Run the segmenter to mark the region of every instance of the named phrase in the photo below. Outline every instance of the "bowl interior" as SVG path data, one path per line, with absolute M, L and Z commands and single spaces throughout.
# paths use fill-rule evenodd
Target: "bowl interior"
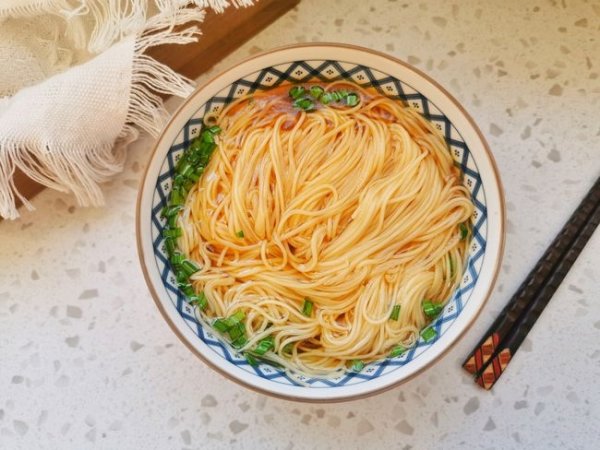
M 250 64 L 238 66 L 237 71 L 229 74 L 230 81 L 209 84 L 195 94 L 176 115 L 170 126 L 170 137 L 166 132 L 159 143 L 148 171 L 140 201 L 139 225 L 147 236 L 143 258 L 155 296 L 185 340 L 210 363 L 245 384 L 271 393 L 311 398 L 336 398 L 377 389 L 412 375 L 416 369 L 430 363 L 461 334 L 466 325 L 459 320 L 472 301 L 469 323 L 477 314 L 486 296 L 473 295 L 481 274 L 488 244 L 489 225 L 487 188 L 492 185 L 494 199 L 500 195 L 498 181 L 483 183 L 480 161 L 485 158 L 484 172 L 488 173 L 489 156 L 479 133 L 474 133 L 481 139 L 470 142 L 463 135 L 467 123 L 469 136 L 473 136 L 474 126 L 461 110 L 456 120 L 451 120 L 444 110 L 444 104 L 450 101 L 455 109 L 457 104 L 442 91 L 431 96 L 421 90 L 421 78 L 430 81 L 407 66 L 389 65 L 389 71 L 382 70 L 381 64 L 366 64 L 371 60 L 355 56 L 344 59 L 338 57 L 334 60 L 324 58 L 289 60 L 270 65 Z M 417 110 L 435 125 L 444 136 L 454 159 L 464 173 L 464 183 L 476 208 L 473 215 L 473 236 L 468 251 L 468 260 L 461 282 L 442 312 L 431 325 L 438 335 L 428 343 L 420 338 L 416 345 L 399 357 L 379 361 L 368 365 L 359 373 L 349 373 L 334 378 L 314 377 L 287 373 L 266 364 L 254 367 L 205 323 L 200 322 L 179 290 L 166 254 L 162 232 L 166 224 L 160 213 L 168 198 L 175 165 L 184 150 L 199 133 L 204 113 L 218 111 L 235 98 L 260 90 L 270 89 L 281 84 L 315 81 L 326 82 L 342 79 L 370 87 Z M 498 224 L 493 222 L 494 248 L 498 247 Z M 364 387 L 378 378 L 378 386 Z M 493 277 L 486 277 L 485 283 L 491 285 Z M 326 387 L 328 395 L 316 393 Z M 332 388 L 348 392 L 331 393 Z M 402 70 L 412 75 L 403 78 Z M 493 209 L 502 209 L 494 203 Z

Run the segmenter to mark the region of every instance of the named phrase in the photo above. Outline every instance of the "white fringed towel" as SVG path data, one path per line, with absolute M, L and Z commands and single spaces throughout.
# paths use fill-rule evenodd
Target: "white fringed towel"
M 69 67 L 70 52 L 47 42 L 45 47 L 35 43 L 37 51 L 48 52 L 43 57 L 55 60 L 48 62 L 29 57 L 33 75 L 24 78 L 26 83 L 42 80 L 19 90 L 10 97 L 0 98 L 0 216 L 12 219 L 19 217 L 15 204 L 17 196 L 28 209 L 32 205 L 16 191 L 13 180 L 16 167 L 34 180 L 50 188 L 74 193 L 80 205 L 102 205 L 103 197 L 99 184 L 122 170 L 125 146 L 137 137 L 139 128 L 156 135 L 168 116 L 157 93 L 185 97 L 192 91 L 192 83 L 143 53 L 148 47 L 168 43 L 184 44 L 196 40 L 200 31 L 193 25 L 175 33 L 173 26 L 203 21 L 206 5 L 221 11 L 228 3 L 222 0 L 196 1 L 192 7 L 182 7 L 188 1 L 157 0 L 155 7 L 159 12 L 149 17 L 147 1 L 95 0 L 28 0 L 11 0 L 0 7 L 0 17 L 17 16 L 26 23 L 37 14 L 56 13 L 58 20 L 68 20 L 69 16 L 93 21 L 92 31 L 87 35 L 81 22 L 74 22 L 66 30 L 76 42 L 85 42 L 87 51 L 94 55 L 82 64 Z M 13 72 L 0 70 L 0 96 L 10 92 L 19 81 Z M 15 54 L 0 48 L 0 66 L 11 65 Z M 52 39 L 52 27 L 45 29 L 45 40 Z M 14 19 L 7 19 L 5 30 L 14 27 Z M 248 5 L 252 1 L 238 0 L 235 5 Z M 48 70 L 60 71 L 43 80 Z M 55 41 L 60 42 L 61 36 L 56 34 Z M 18 62 L 13 65 L 23 71 Z

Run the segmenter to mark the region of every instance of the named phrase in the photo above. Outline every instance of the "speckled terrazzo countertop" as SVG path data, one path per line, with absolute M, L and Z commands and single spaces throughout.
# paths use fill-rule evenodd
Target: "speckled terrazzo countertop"
M 341 41 L 386 51 L 415 65 L 437 79 L 466 106 L 490 141 L 505 184 L 508 212 L 508 232 L 505 258 L 496 291 L 475 326 L 440 363 L 410 382 L 382 395 L 346 404 L 314 405 L 287 402 L 256 394 L 222 378 L 196 359 L 174 336 L 151 301 L 138 264 L 134 234 L 134 208 L 138 183 L 153 140 L 145 136 L 132 148 L 125 172 L 106 186 L 108 208 L 79 210 L 70 196 L 47 191 L 35 198 L 36 213 L 25 213 L 20 221 L 0 223 L 0 449 L 127 449 L 224 448 L 350 449 L 513 448 L 596 449 L 600 438 L 600 301 L 600 231 L 595 234 L 494 391 L 484 393 L 460 370 L 460 362 L 484 332 L 600 172 L 600 1 L 564 0 L 486 2 L 472 1 L 331 1 L 303 0 L 298 7 L 218 65 L 212 74 L 255 52 L 292 42 Z

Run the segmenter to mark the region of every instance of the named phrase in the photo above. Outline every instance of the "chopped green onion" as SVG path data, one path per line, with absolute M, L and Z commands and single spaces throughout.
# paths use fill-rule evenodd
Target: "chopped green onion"
M 361 360 L 357 359 L 351 361 L 351 369 L 355 372 L 359 372 L 365 367 L 365 363 Z
M 200 170 L 196 169 L 196 171 L 188 176 L 189 181 L 190 180 L 194 183 L 198 182 L 199 179 L 204 170 L 204 168 L 203 167 L 199 167 Z
M 390 315 L 390 320 L 398 321 L 401 308 L 401 305 L 394 305 L 394 306 Z
M 199 163 L 200 159 L 200 155 L 201 156 L 199 151 L 190 151 L 190 152 L 187 156 L 187 158 L 188 162 L 194 166 L 195 166 Z M 191 173 L 188 177 L 192 175 Z
M 234 341 L 243 336 L 244 336 L 245 332 L 245 327 L 243 323 L 238 323 L 229 328 L 228 333 L 231 340 Z
M 220 127 L 216 125 L 215 125 L 208 128 L 207 131 L 213 134 L 218 134 L 222 131 Z
M 259 364 L 258 360 L 249 352 L 245 352 L 245 356 L 248 363 L 253 367 L 257 367 Z
M 227 319 L 223 318 L 219 318 L 214 321 L 212 325 L 216 330 L 222 333 L 224 333 L 228 331 L 231 327 Z
M 191 261 L 187 260 L 186 260 L 181 263 L 181 269 L 188 277 L 200 270 L 197 266 L 196 264 Z
M 174 265 L 177 266 L 181 264 L 185 259 L 184 255 L 178 252 L 174 252 L 170 258 L 170 262 Z
M 198 304 L 201 309 L 204 309 L 208 304 L 208 300 L 204 291 L 203 292 L 202 290 L 198 296 L 199 297 Z
M 390 358 L 394 358 L 401 355 L 406 352 L 406 347 L 405 349 L 402 345 L 398 345 L 392 349 L 389 355 Z
M 186 152 L 184 153 L 184 157 L 189 157 L 190 154 L 198 153 L 202 145 L 202 141 L 199 136 L 192 141 L 192 142 L 190 146 Z
M 206 166 L 208 164 L 210 157 L 216 146 L 217 145 L 205 142 L 204 142 L 202 146 L 200 147 L 198 164 L 202 166 Z
M 233 342 L 241 337 L 244 337 L 245 333 L 245 327 L 241 322 L 245 316 L 242 310 L 238 312 L 227 318 L 222 318 L 216 319 L 213 323 L 213 327 L 222 333 L 228 332 L 230 337 Z
M 163 217 L 170 217 L 177 214 L 182 208 L 181 206 L 177 205 L 171 206 L 173 205 L 166 205 L 163 209 L 161 213 L 162 218 Z
M 188 177 L 183 184 L 184 189 L 189 192 L 194 185 L 196 183 Z
M 177 215 L 173 215 L 173 216 L 168 217 L 167 222 L 167 226 L 170 228 L 176 228 L 177 226 L 177 221 L 178 217 Z
M 337 93 L 340 99 L 345 99 L 348 95 L 349 94 L 347 90 L 343 89 L 339 90 L 338 89 Z
M 304 301 L 302 309 L 302 314 L 308 317 L 310 317 L 312 314 L 313 307 L 313 303 L 309 298 L 305 298 Z
M 434 317 L 438 315 L 441 311 L 443 308 L 443 306 L 432 302 L 432 301 L 428 300 L 424 300 L 422 303 L 422 307 L 424 314 L 428 317 Z
M 175 240 L 170 238 L 166 238 L 168 239 L 165 239 L 165 248 L 169 256 L 173 254 L 175 252 L 176 246 Z
M 323 94 L 324 93 L 324 89 L 320 86 L 316 85 L 310 88 L 310 92 L 311 96 L 318 100 Z
M 187 274 L 183 271 L 179 269 L 179 270 L 176 271 L 176 279 L 179 284 L 183 286 L 189 284 L 189 278 Z
M 424 340 L 425 342 L 429 342 L 433 340 L 437 335 L 437 333 L 432 327 L 428 327 L 421 332 L 421 336 Z
M 334 91 L 332 92 L 331 93 L 332 99 L 337 102 L 341 99 L 341 97 L 338 91 Z
M 183 205 L 185 198 L 182 194 L 180 189 L 178 188 L 174 188 L 171 193 L 170 204 L 170 206 L 176 206 Z
M 202 142 L 211 143 L 215 143 L 215 139 L 213 134 L 207 131 L 208 132 L 203 132 L 201 136 Z
M 334 101 L 334 99 L 332 93 L 328 92 L 326 93 L 325 93 L 321 96 L 320 100 L 322 104 L 326 105 L 333 101 Z
M 236 348 L 240 348 L 244 346 L 247 342 L 245 335 L 241 335 L 240 337 L 232 342 L 232 345 Z
M 163 237 L 168 238 L 177 238 L 181 236 L 182 232 L 180 228 L 165 228 L 162 233 Z
M 244 234 L 243 230 L 240 230 L 235 233 L 238 238 L 244 238 L 245 235 Z
M 176 175 L 173 181 L 174 190 L 175 189 L 180 189 L 181 187 L 184 183 L 186 179 L 182 174 L 177 174 L 179 175 Z M 192 167 L 188 165 L 187 165 L 187 167 Z
M 190 164 L 186 164 L 184 167 L 184 168 L 181 173 L 181 174 L 183 177 L 187 177 L 191 174 L 192 174 L 194 169 L 193 168 Z
M 192 305 L 197 305 L 201 310 L 205 309 L 208 304 L 208 301 L 206 296 L 203 291 L 198 295 L 194 295 L 190 297 L 190 302 L 188 302 Z
M 188 297 L 190 297 L 194 295 L 195 293 L 191 284 L 187 283 L 179 283 L 178 286 L 181 291 Z
M 254 351 L 257 354 L 262 356 L 263 355 L 268 351 L 273 349 L 274 347 L 274 340 L 273 336 L 268 336 L 260 341 Z
M 469 231 L 467 225 L 464 223 L 460 223 L 459 226 L 460 236 L 461 240 L 465 240 L 468 235 Z
M 293 104 L 294 107 L 297 108 L 307 111 L 314 109 L 314 103 L 311 99 L 307 98 L 299 98 L 294 101 Z
M 191 172 L 193 169 L 191 165 L 186 161 L 184 161 L 181 166 L 177 167 L 177 173 L 183 175 L 183 176 L 187 176 L 187 173 L 191 173 Z
M 294 86 L 290 89 L 289 94 L 289 96 L 293 99 L 297 99 L 304 94 L 305 90 L 304 87 L 300 86 Z
M 241 322 L 245 317 L 245 316 L 244 312 L 240 310 L 241 311 L 237 311 L 236 313 L 229 317 L 229 320 L 232 326 L 236 324 Z
M 351 93 L 346 98 L 346 104 L 351 107 L 354 106 L 358 105 L 359 101 L 359 98 L 357 94 Z

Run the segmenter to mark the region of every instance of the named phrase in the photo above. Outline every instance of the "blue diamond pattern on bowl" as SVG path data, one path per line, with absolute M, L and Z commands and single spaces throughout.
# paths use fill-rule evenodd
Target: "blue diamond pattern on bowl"
M 437 107 L 420 93 L 407 84 L 391 76 L 364 66 L 345 62 L 315 60 L 290 62 L 267 68 L 241 78 L 214 96 L 191 117 L 172 144 L 162 165 L 153 196 L 152 207 L 152 233 L 154 256 L 165 290 L 173 305 L 195 334 L 214 352 L 249 373 L 278 383 L 316 388 L 336 387 L 361 383 L 395 370 L 423 354 L 450 328 L 468 301 L 481 269 L 486 246 L 487 218 L 485 195 L 477 167 L 464 141 L 454 126 Z M 307 376 L 287 373 L 266 364 L 255 367 L 250 366 L 244 357 L 203 323 L 197 320 L 193 310 L 184 300 L 184 295 L 178 290 L 174 275 L 168 262 L 161 232 L 167 222 L 159 216 L 171 190 L 171 181 L 176 163 L 183 151 L 199 133 L 203 117 L 207 111 L 217 112 L 234 99 L 258 90 L 270 89 L 286 82 L 350 80 L 359 85 L 374 88 L 384 95 L 400 101 L 418 111 L 433 123 L 444 136 L 454 159 L 464 173 L 464 184 L 468 189 L 475 207 L 473 218 L 473 236 L 469 251 L 466 269 L 460 285 L 440 315 L 431 325 L 437 333 L 437 337 L 427 343 L 420 339 L 409 351 L 398 357 L 368 364 L 360 373 L 349 373 L 332 378 Z

